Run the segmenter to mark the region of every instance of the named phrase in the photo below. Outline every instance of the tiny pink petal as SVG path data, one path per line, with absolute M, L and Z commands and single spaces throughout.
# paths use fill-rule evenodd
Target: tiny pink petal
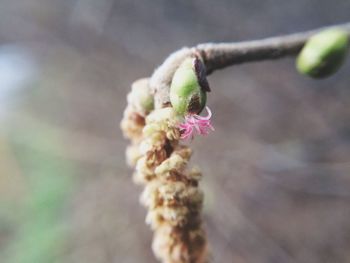
M 210 107 L 206 107 L 208 114 L 207 116 L 201 116 L 194 114 L 189 115 L 185 116 L 185 122 L 178 125 L 181 132 L 181 139 L 184 139 L 193 138 L 195 134 L 204 135 L 210 134 L 209 133 L 209 131 L 212 130 L 214 131 L 214 127 L 212 126 L 211 121 L 212 114 L 209 108 Z

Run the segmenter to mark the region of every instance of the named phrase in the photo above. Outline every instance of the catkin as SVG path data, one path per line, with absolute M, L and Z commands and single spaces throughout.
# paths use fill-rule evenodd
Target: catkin
M 180 133 L 177 127 L 179 122 L 177 115 L 171 107 L 153 110 L 149 115 L 144 116 L 144 123 L 139 123 L 130 117 L 132 113 L 130 102 L 121 125 L 125 134 L 132 140 L 132 145 L 128 147 L 129 163 L 135 163 L 135 171 L 133 179 L 136 183 L 144 185 L 144 189 L 139 201 L 148 209 L 146 220 L 154 232 L 152 248 L 155 255 L 162 263 L 204 263 L 207 259 L 207 249 L 206 236 L 202 226 L 201 212 L 203 201 L 203 194 L 198 186 L 201 175 L 198 169 L 188 169 L 188 163 L 192 153 L 190 148 L 179 143 Z

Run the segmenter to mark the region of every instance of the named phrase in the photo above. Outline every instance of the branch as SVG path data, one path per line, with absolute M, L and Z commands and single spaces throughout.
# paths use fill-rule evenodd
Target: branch
M 151 78 L 150 83 L 151 88 L 155 96 L 155 107 L 163 107 L 169 104 L 169 87 L 174 73 L 177 68 L 185 58 L 196 55 L 200 57 L 204 63 L 208 75 L 214 71 L 219 69 L 238 64 L 257 61 L 277 59 L 282 57 L 296 55 L 301 49 L 305 43 L 311 36 L 320 31 L 331 27 L 327 27 L 314 30 L 287 35 L 268 38 L 259 40 L 231 43 L 209 43 L 201 44 L 191 48 L 185 47 L 173 53 L 165 60 L 163 64 L 156 69 Z M 350 22 L 333 26 L 347 31 L 350 38 Z

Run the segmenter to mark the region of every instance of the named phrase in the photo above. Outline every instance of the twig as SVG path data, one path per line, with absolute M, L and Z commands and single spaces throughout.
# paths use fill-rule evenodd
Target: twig
M 206 68 L 207 75 L 219 69 L 238 64 L 249 62 L 276 59 L 297 54 L 310 36 L 326 28 L 319 29 L 287 35 L 268 38 L 259 40 L 231 43 L 210 43 L 200 44 L 192 48 L 185 47 L 171 54 L 164 62 L 161 66 L 156 69 L 151 78 L 150 85 L 155 95 L 156 108 L 163 107 L 169 104 L 169 88 L 173 74 L 179 65 L 185 58 L 196 55 L 201 57 Z M 345 23 L 330 27 L 342 28 L 348 32 L 350 38 L 350 23 Z
M 215 70 L 242 63 L 266 60 L 276 59 L 287 56 L 296 55 L 301 49 L 308 38 L 319 31 L 325 28 L 315 30 L 282 36 L 267 38 L 266 39 L 250 41 L 234 43 L 224 43 L 214 44 L 210 43 L 206 44 L 201 44 L 196 47 L 199 51 L 201 55 L 207 70 L 207 74 L 211 73 Z M 346 23 L 335 27 L 340 27 L 348 32 L 350 37 L 350 23 Z

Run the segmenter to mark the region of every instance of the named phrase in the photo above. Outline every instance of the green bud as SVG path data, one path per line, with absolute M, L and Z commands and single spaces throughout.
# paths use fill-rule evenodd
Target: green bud
M 203 63 L 197 58 L 188 58 L 179 66 L 174 75 L 172 81 L 170 89 L 170 100 L 173 107 L 178 114 L 184 115 L 187 113 L 192 113 L 196 114 L 200 113 L 205 106 L 207 97 L 205 92 L 210 91 L 208 83 L 206 78 L 205 69 Z
M 144 78 L 136 81 L 132 84 L 132 91 L 129 96 L 128 98 L 129 102 L 133 104 L 137 109 L 139 111 L 142 113 L 147 113 L 153 110 L 154 106 L 154 98 L 149 89 L 149 80 L 148 78 Z
M 347 32 L 336 28 L 331 28 L 316 34 L 309 39 L 304 46 L 297 59 L 296 64 L 297 70 L 302 74 L 304 74 L 314 78 L 321 78 L 326 77 L 336 72 L 340 67 L 345 59 L 349 44 L 349 41 Z

